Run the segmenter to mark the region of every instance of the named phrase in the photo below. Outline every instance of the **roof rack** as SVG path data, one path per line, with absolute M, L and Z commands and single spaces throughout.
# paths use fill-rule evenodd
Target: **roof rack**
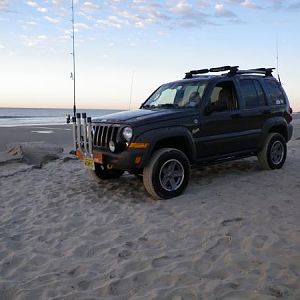
M 226 71 L 233 72 L 238 70 L 238 66 L 223 66 L 219 67 L 216 67 L 208 69 L 193 70 L 186 73 L 185 74 L 185 79 L 193 78 L 193 75 L 204 74 L 211 72 L 219 72 Z
M 206 74 L 206 73 L 215 72 L 229 71 L 227 75 L 232 76 L 238 74 L 261 74 L 266 76 L 272 76 L 272 73 L 275 68 L 260 68 L 244 70 L 238 70 L 239 66 L 224 66 L 220 67 L 216 67 L 208 69 L 206 69 L 192 70 L 186 73 L 184 79 L 188 79 L 193 78 L 193 75 Z
M 254 69 L 242 70 L 238 70 L 237 69 L 236 74 L 261 74 L 267 76 L 265 77 L 270 76 L 272 76 L 272 73 L 275 68 L 258 68 Z

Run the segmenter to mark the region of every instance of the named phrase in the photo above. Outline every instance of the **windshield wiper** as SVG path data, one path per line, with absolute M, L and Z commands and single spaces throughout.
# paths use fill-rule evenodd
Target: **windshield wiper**
M 178 108 L 178 104 L 166 103 L 165 104 L 161 104 L 157 106 L 159 107 L 168 108 Z
M 141 107 L 144 109 L 151 109 L 157 107 L 154 105 L 150 105 L 148 104 Z

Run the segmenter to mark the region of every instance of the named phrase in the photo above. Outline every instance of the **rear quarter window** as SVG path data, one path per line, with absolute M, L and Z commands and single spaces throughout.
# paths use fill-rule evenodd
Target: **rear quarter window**
M 271 102 L 270 104 L 273 105 L 281 105 L 286 103 L 285 97 L 283 92 L 278 82 L 274 80 L 265 80 L 265 83 L 269 97 L 269 98 Z
M 248 109 L 254 108 L 266 105 L 266 101 L 264 93 L 260 84 L 257 80 L 249 79 L 241 79 L 240 82 L 241 92 L 245 102 L 245 108 Z

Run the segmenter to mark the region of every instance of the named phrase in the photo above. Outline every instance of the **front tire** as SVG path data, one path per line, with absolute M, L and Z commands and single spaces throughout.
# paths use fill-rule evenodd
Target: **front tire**
M 167 199 L 175 197 L 180 195 L 186 188 L 188 184 L 190 175 L 190 165 L 189 161 L 187 157 L 182 151 L 172 148 L 163 148 L 156 151 L 153 155 L 148 165 L 144 168 L 143 173 L 143 181 L 145 188 L 150 195 L 155 199 Z
M 122 170 L 112 169 L 108 169 L 103 166 L 103 165 L 96 163 L 95 164 L 95 169 L 93 172 L 96 176 L 98 178 L 102 180 L 114 179 L 118 178 L 123 175 L 124 171 Z
M 279 169 L 282 167 L 285 162 L 287 153 L 286 141 L 282 135 L 278 133 L 270 133 L 268 136 L 262 149 L 258 154 L 258 159 L 261 166 L 263 170 Z

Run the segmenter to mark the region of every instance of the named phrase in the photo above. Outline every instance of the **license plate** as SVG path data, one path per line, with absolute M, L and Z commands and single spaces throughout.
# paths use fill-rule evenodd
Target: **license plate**
M 93 156 L 94 162 L 99 164 L 103 164 L 103 154 L 99 152 L 93 152 Z
M 90 169 L 94 170 L 94 160 L 92 158 L 86 157 L 84 159 L 84 163 L 87 168 Z

